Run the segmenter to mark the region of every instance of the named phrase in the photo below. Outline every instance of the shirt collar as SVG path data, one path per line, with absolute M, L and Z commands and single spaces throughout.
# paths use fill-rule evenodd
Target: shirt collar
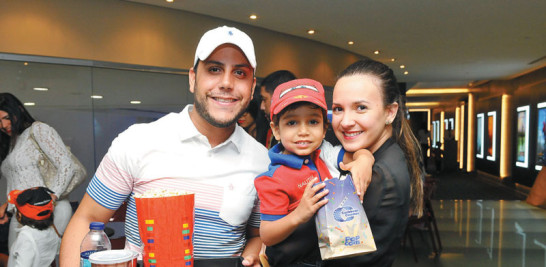
M 195 140 L 209 144 L 207 137 L 200 133 L 195 126 L 192 121 L 190 117 L 189 112 L 194 109 L 194 105 L 190 104 L 183 109 L 184 110 L 180 113 L 181 121 L 178 128 L 179 136 L 181 142 L 191 141 L 189 140 Z M 228 139 L 214 148 L 215 149 L 221 148 L 221 147 L 233 145 L 236 150 L 240 153 L 242 149 L 243 142 L 244 140 L 242 136 L 245 132 L 240 126 L 236 125 L 235 130 Z
M 312 162 L 316 162 L 320 153 L 320 149 L 318 149 L 310 155 L 304 156 L 300 156 L 292 154 L 283 154 L 283 148 L 281 143 L 274 146 L 270 149 L 268 153 L 271 160 L 271 165 L 283 165 L 295 169 L 301 169 L 304 164 L 305 160 L 311 160 Z

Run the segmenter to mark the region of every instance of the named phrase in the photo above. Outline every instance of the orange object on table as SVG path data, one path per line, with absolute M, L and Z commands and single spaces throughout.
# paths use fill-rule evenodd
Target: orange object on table
M 186 194 L 182 195 L 161 197 L 135 197 L 140 236 L 144 245 L 143 260 L 144 266 L 148 267 L 163 266 L 193 266 L 194 203 L 194 194 Z

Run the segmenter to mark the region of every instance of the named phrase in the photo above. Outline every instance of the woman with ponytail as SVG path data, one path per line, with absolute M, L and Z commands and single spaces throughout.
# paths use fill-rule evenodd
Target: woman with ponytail
M 334 87 L 332 111 L 332 128 L 343 147 L 338 155 L 350 156 L 363 148 L 372 153 L 375 160 L 372 170 L 371 182 L 365 191 L 363 205 L 368 218 L 377 248 L 375 252 L 361 256 L 324 262 L 328 266 L 391 266 L 398 251 L 410 213 L 420 216 L 422 212 L 423 182 L 424 173 L 419 142 L 412 132 L 405 115 L 405 103 L 392 70 L 382 63 L 369 59 L 363 59 L 347 67 L 340 75 Z

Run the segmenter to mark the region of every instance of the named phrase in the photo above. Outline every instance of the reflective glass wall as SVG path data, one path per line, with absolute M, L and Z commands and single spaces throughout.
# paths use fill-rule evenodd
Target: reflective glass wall
M 88 180 L 71 194 L 70 199 L 79 201 L 83 195 L 87 184 L 114 138 L 132 124 L 148 122 L 155 120 L 170 112 L 180 112 L 187 103 L 192 103 L 193 97 L 188 89 L 188 81 L 187 70 L 167 69 L 109 63 L 5 54 L 0 54 L 0 92 L 10 92 L 20 99 L 35 119 L 47 123 L 57 130 L 65 143 L 85 166 L 88 172 Z M 0 198 L 5 199 L 6 182 L 3 178 L 0 182 Z

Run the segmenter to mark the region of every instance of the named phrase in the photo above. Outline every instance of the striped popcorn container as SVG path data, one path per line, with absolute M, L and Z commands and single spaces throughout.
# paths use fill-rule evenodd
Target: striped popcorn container
M 141 195 L 135 194 L 135 198 L 140 236 L 144 245 L 143 258 L 144 267 L 171 266 L 193 266 L 194 206 L 194 194 L 182 192 L 182 193 L 157 192 L 145 193 Z

